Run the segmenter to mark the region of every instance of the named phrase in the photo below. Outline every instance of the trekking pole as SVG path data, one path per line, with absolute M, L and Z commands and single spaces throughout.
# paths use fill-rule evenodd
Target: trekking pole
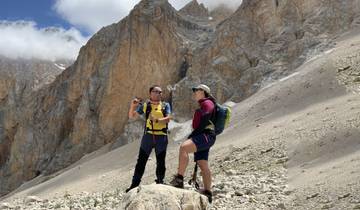
M 192 178 L 189 182 L 188 181 L 189 185 L 192 185 L 193 184 L 196 190 L 197 188 L 197 191 L 200 187 L 197 181 L 197 174 L 198 166 L 196 162 L 195 165 Z

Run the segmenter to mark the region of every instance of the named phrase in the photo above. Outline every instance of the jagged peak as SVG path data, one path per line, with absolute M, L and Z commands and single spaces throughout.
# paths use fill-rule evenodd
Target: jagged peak
M 163 10 L 174 12 L 176 11 L 167 0 L 142 0 L 135 6 L 131 13 L 139 13 L 147 15 L 155 15 L 158 13 L 158 9 L 161 8 Z
M 181 9 L 180 10 L 179 12 L 183 14 L 198 17 L 208 17 L 209 13 L 209 10 L 205 7 L 203 3 L 201 3 L 199 4 L 197 0 L 193 0 L 190 2 Z

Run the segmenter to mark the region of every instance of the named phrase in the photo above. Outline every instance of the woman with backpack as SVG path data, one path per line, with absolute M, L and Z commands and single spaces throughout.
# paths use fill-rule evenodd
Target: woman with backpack
M 215 142 L 216 138 L 214 121 L 216 104 L 215 99 L 211 95 L 210 88 L 202 83 L 196 87 L 192 88 L 193 92 L 193 97 L 199 104 L 199 109 L 196 110 L 194 114 L 192 124 L 193 130 L 187 140 L 181 144 L 179 151 L 179 159 L 178 172 L 170 183 L 175 187 L 180 188 L 184 188 L 184 176 L 189 160 L 189 153 L 194 153 L 194 160 L 198 165 L 202 172 L 201 174 L 203 179 L 204 189 L 200 190 L 200 194 L 201 193 L 208 197 L 209 202 L 212 203 L 211 180 L 211 173 L 209 168 L 208 161 L 209 151 Z

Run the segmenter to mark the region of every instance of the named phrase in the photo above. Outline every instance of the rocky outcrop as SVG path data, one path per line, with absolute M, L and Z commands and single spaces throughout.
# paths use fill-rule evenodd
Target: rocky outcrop
M 151 184 L 153 185 L 141 186 L 134 189 L 128 193 L 123 197 L 121 209 L 134 210 L 146 210 L 169 209 L 182 209 L 203 210 L 207 209 L 208 202 L 206 197 L 194 191 L 191 191 L 179 189 L 170 186 Z
M 200 54 L 196 54 L 193 58 L 192 68 L 188 70 L 187 78 L 179 83 L 173 94 L 174 108 L 178 116 L 190 116 L 192 106 L 187 105 L 191 99 L 190 85 L 201 81 L 210 85 L 217 99 L 222 102 L 229 98 L 237 102 L 242 100 L 254 93 L 264 84 L 289 73 L 306 60 L 308 55 L 315 54 L 320 50 L 331 46 L 331 39 L 338 34 L 357 26 L 360 8 L 357 1 L 315 1 L 280 0 L 274 1 L 244 0 L 239 9 L 227 19 L 217 26 L 216 34 L 211 43 L 205 47 Z

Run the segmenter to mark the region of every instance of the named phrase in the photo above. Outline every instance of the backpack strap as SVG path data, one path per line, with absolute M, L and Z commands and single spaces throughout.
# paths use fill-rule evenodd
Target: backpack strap
M 148 129 L 147 128 L 147 121 L 148 119 L 152 108 L 151 107 L 151 102 L 149 101 L 148 100 L 144 106 L 145 110 L 145 120 L 144 129 L 144 133 L 145 135 Z
M 149 100 L 147 103 L 146 101 L 145 112 L 145 119 L 147 122 L 147 118 L 148 119 L 151 112 L 152 106 L 151 108 L 151 103 Z

